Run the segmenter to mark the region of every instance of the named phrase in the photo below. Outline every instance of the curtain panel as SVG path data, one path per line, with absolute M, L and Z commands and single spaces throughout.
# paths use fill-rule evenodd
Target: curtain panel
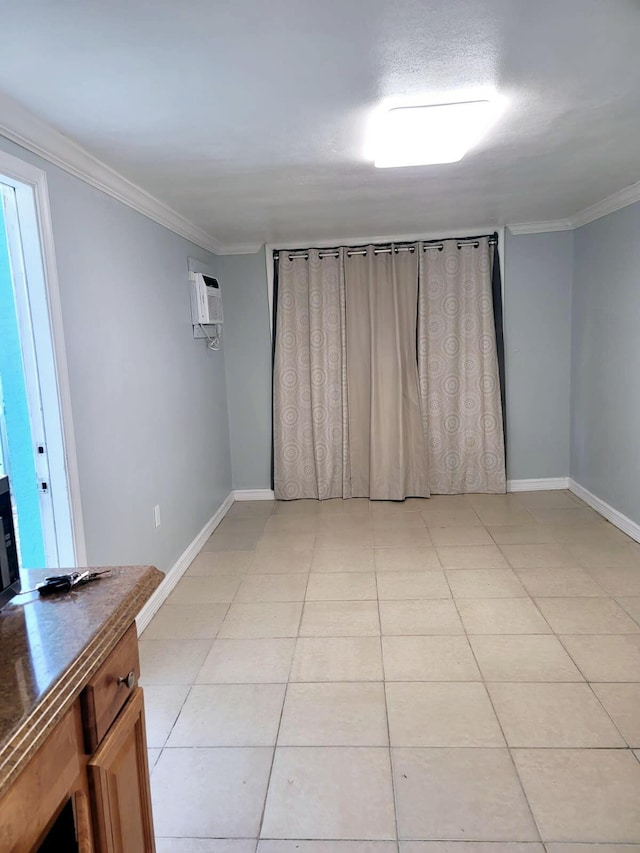
M 506 491 L 503 419 L 494 310 L 496 268 L 488 237 L 469 243 L 449 239 L 436 246 L 419 243 L 380 251 L 380 247 L 279 253 L 274 362 L 274 491 L 278 499 L 349 497 L 396 500 L 411 496 Z
M 423 423 L 428 445 L 429 484 L 432 492 L 437 494 L 502 493 L 506 491 L 505 460 L 501 395 L 494 319 L 492 285 L 492 249 L 486 236 L 473 244 L 459 244 L 457 240 L 444 240 L 441 248 L 427 248 L 422 254 L 419 278 L 418 321 L 418 365 Z

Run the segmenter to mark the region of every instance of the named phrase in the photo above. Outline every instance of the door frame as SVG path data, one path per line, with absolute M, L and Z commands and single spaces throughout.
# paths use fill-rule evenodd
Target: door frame
M 71 531 L 71 541 L 64 542 L 65 537 L 61 537 L 62 549 L 59 544 L 61 567 L 85 566 L 87 561 L 76 447 L 72 415 L 71 396 L 53 232 L 46 173 L 42 169 L 0 150 L 0 180 L 15 188 L 19 216 L 30 227 L 22 234 L 27 278 L 41 279 L 47 304 L 46 309 L 50 336 L 52 361 L 48 378 L 49 398 L 54 397 L 56 405 L 43 403 L 50 474 L 53 483 L 63 484 L 67 488 L 52 490 L 54 516 Z M 37 245 L 32 244 L 37 235 Z

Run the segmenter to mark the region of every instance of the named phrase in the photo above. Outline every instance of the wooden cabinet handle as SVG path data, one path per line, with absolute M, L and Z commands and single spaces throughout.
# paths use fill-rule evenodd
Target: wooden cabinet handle
M 125 676 L 118 677 L 117 681 L 118 685 L 123 684 L 129 689 L 131 689 L 135 686 L 136 680 L 135 672 L 132 670 Z

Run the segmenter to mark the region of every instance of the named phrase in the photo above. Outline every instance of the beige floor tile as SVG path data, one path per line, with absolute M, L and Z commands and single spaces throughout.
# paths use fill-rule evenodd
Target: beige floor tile
M 379 600 L 440 599 L 451 598 L 451 592 L 443 572 L 431 571 L 427 572 L 382 572 L 376 574 L 378 595 Z
M 147 753 L 148 765 L 150 774 L 152 774 L 155 765 L 160 755 L 162 750 L 159 748 L 151 748 L 153 747 L 147 749 Z
M 510 506 L 499 508 L 478 508 L 477 512 L 482 524 L 487 527 L 504 526 L 530 526 L 535 524 L 537 519 L 527 510 L 519 506 Z
M 261 534 L 263 533 L 268 522 L 269 516 L 250 515 L 242 517 L 225 517 L 216 529 L 214 535 L 219 535 L 229 533 L 248 533 L 252 535 L 256 533 Z
M 300 573 L 280 574 L 273 574 L 252 574 L 243 579 L 236 594 L 235 601 L 244 603 L 253 602 L 283 602 L 304 601 L 308 575 Z
M 640 633 L 640 627 L 613 599 L 601 597 L 581 598 L 540 598 L 536 603 L 555 632 L 563 634 L 619 634 Z
M 357 513 L 334 514 L 322 513 L 317 518 L 317 529 L 318 533 L 346 533 L 351 532 L 370 533 L 372 529 L 372 522 L 369 513 Z
M 545 846 L 548 853 L 640 853 L 640 845 L 618 844 L 556 843 L 547 843 Z
M 392 750 L 395 789 L 397 802 L 398 834 L 401 839 L 422 838 L 492 840 L 537 840 L 538 836 L 507 749 L 460 749 L 454 748 L 432 749 L 415 749 L 401 748 Z
M 493 747 L 506 746 L 485 688 L 481 683 L 434 682 L 430 683 L 391 682 L 386 685 L 386 689 L 391 745 L 395 747 Z
M 380 634 L 380 625 L 378 613 L 378 605 L 376 601 L 305 601 L 299 632 L 300 637 L 336 637 L 359 636 L 376 636 Z
M 193 686 L 167 741 L 167 747 L 254 747 L 275 745 L 285 690 L 284 684 L 218 684 Z
M 483 636 L 470 636 L 470 642 L 483 675 L 487 681 L 526 682 L 575 682 L 584 681 L 582 676 L 556 637 L 540 635 L 521 635 Z
M 537 520 L 543 523 L 562 524 L 597 523 L 601 523 L 601 517 L 593 510 L 586 506 L 577 506 L 573 508 L 537 509 L 531 509 L 530 511 Z
M 266 838 L 393 839 L 396 831 L 388 750 L 383 748 L 277 747 L 268 792 L 261 835 Z
M 219 639 L 214 643 L 197 676 L 196 683 L 287 683 L 296 642 L 294 638 L 278 638 L 276 639 Z
M 590 543 L 586 544 L 571 544 L 567 546 L 569 550 L 580 566 L 588 568 L 640 568 L 640 552 L 631 544 L 612 544 L 604 543 L 600 545 Z
M 291 682 L 373 681 L 380 681 L 383 677 L 380 641 L 378 637 L 344 637 L 340 638 L 299 638 L 296 645 L 290 678 Z
M 273 754 L 272 748 L 175 748 L 164 749 L 154 769 L 152 785 L 152 802 L 155 832 L 162 837 L 257 838 Z
M 285 602 L 283 603 L 235 603 L 231 605 L 219 632 L 218 637 L 230 639 L 270 637 L 297 637 L 298 628 L 302 606 L 302 602 Z
M 257 501 L 236 501 L 227 513 L 227 517 L 267 516 L 270 516 L 276 509 L 278 503 L 273 500 L 259 500 Z
M 433 527 L 430 531 L 433 544 L 438 547 L 447 546 L 473 546 L 494 545 L 493 540 L 485 528 L 480 526 L 472 526 L 470 527 Z
M 201 553 L 212 552 L 254 550 L 256 547 L 261 535 L 259 531 L 250 532 L 242 531 L 241 532 L 219 533 L 215 533 L 204 545 Z
M 313 557 L 311 568 L 312 573 L 355 572 L 369 572 L 374 570 L 374 553 L 372 548 L 355 548 L 334 549 L 326 551 L 315 551 Z
M 599 524 L 577 524 L 553 525 L 557 535 L 557 541 L 567 544 L 592 545 L 600 546 L 604 544 L 634 544 L 633 540 L 616 527 L 602 519 Z
M 532 601 L 527 598 L 504 598 L 502 599 L 459 599 L 457 605 L 464 627 L 469 634 L 551 634 L 551 629 Z
M 467 639 L 463 636 L 411 636 L 409 637 L 383 637 L 382 642 L 385 676 L 388 681 L 475 681 L 481 678 Z
M 282 840 L 278 841 L 261 840 L 258 845 L 257 853 L 397 853 L 397 843 L 390 841 L 326 841 Z
M 459 527 L 463 528 L 474 527 L 481 527 L 482 523 L 477 514 L 470 506 L 462 509 L 436 509 L 432 510 L 428 509 L 423 510 L 423 515 L 427 527 L 431 530 L 435 528 L 448 528 Z
M 640 747 L 640 684 L 592 684 L 591 687 L 630 747 Z
M 526 597 L 527 594 L 512 569 L 469 569 L 467 570 L 448 570 L 446 573 L 454 598 L 497 598 Z
M 167 600 L 167 604 L 173 605 L 192 604 L 203 604 L 230 603 L 233 599 L 240 584 L 240 578 L 224 576 L 220 577 L 183 577 L 178 583 Z
M 370 526 L 350 529 L 324 531 L 320 531 L 317 535 L 315 546 L 317 550 L 332 550 L 336 549 L 341 550 L 347 548 L 370 548 L 373 544 L 373 535 Z
M 425 521 L 423 516 L 419 511 L 407 512 L 389 514 L 371 513 L 371 523 L 374 532 L 380 530 L 419 530 L 427 532 Z
M 255 839 L 211 839 L 189 838 L 162 838 L 156 837 L 156 853 L 255 853 Z
M 601 585 L 609 594 L 615 597 L 620 596 L 640 596 L 640 570 L 635 567 L 605 567 L 603 568 L 590 568 L 588 571 L 595 581 Z
M 190 689 L 189 685 L 149 685 L 144 688 L 144 696 L 147 744 L 149 748 L 163 747 L 179 714 Z
M 306 595 L 306 601 L 366 600 L 377 600 L 376 576 L 374 572 L 359 573 L 351 572 L 342 573 L 333 572 L 331 573 L 314 573 L 310 574 Z
M 452 600 L 413 600 L 397 601 L 383 601 L 379 602 L 381 630 L 383 635 L 448 635 L 463 634 L 464 632 L 455 604 Z
M 561 635 L 560 639 L 588 681 L 595 682 L 631 682 L 640 681 L 640 635 Z
M 141 674 L 140 681 L 141 685 L 156 684 L 192 684 L 212 645 L 213 640 L 154 640 L 140 639 L 139 644 Z
M 584 569 L 576 568 L 555 568 L 551 569 L 535 568 L 533 569 L 517 569 L 516 573 L 520 581 L 531 596 L 538 597 L 600 597 L 608 595 L 605 591 Z
M 640 596 L 626 596 L 617 598 L 617 601 L 623 608 L 636 622 L 640 624 Z
M 572 749 L 544 750 L 518 749 L 511 752 L 544 841 L 640 842 L 640 765 L 627 750 L 576 750 Z
M 145 640 L 175 640 L 198 639 L 212 639 L 216 636 L 228 609 L 229 604 L 173 604 L 165 603 L 155 615 L 151 622 L 142 635 Z
M 299 514 L 288 515 L 273 515 L 269 518 L 264 531 L 271 534 L 295 532 L 304 533 L 317 533 L 319 514 Z
M 387 721 L 384 690 L 382 682 L 339 683 L 293 683 L 288 686 L 278 738 L 278 746 L 388 746 Z
M 501 548 L 510 565 L 515 568 L 538 568 L 571 567 L 576 566 L 576 560 L 566 546 L 555 544 L 521 544 L 519 545 L 502 545 Z
M 402 841 L 399 847 L 400 853 L 544 853 L 544 848 L 542 844 L 534 842 L 472 842 L 462 841 L 458 842 L 450 841 Z M 612 851 L 609 853 L 624 853 L 624 851 Z M 588 853 L 588 851 L 581 851 L 581 853 Z
M 488 531 L 496 543 L 500 545 L 511 545 L 547 543 L 555 543 L 558 541 L 557 528 L 551 525 L 546 525 L 538 523 L 531 517 L 531 523 L 524 525 L 492 525 L 488 527 Z
M 322 515 L 334 515 L 341 516 L 345 514 L 353 514 L 357 515 L 370 513 L 370 501 L 366 498 L 352 498 L 348 499 L 338 498 L 332 498 L 320 501 L 320 511 Z
M 485 498 L 489 496 L 484 495 L 480 496 L 476 495 L 433 495 L 428 499 L 424 500 L 422 504 L 422 511 L 427 512 L 431 512 L 442 511 L 447 512 L 473 509 L 476 498 L 480 497 Z
M 623 747 L 625 743 L 587 684 L 542 683 L 534 684 L 509 684 L 489 683 L 488 688 L 497 714 L 510 747 L 569 747 L 584 748 Z
M 420 547 L 431 546 L 432 540 L 426 527 L 419 528 L 395 529 L 387 526 L 373 529 L 373 544 L 375 548 L 400 547 Z
M 248 574 L 272 574 L 295 573 L 308 573 L 310 569 L 313 550 L 299 551 L 290 551 L 256 552 L 248 570 Z
M 541 509 L 574 508 L 580 505 L 575 498 L 565 491 L 561 490 L 546 490 L 542 491 L 517 492 L 518 503 L 529 509 Z
M 447 569 L 492 569 L 509 568 L 508 563 L 496 545 L 486 545 L 484 546 L 438 547 L 437 552 L 443 567 Z
M 300 500 L 282 501 L 276 501 L 276 506 L 274 512 L 279 515 L 315 514 L 321 511 L 322 502 L 314 499 L 298 499 Z
M 204 577 L 212 575 L 237 577 L 242 575 L 246 572 L 253 557 L 253 551 L 226 551 L 224 552 L 200 552 L 190 565 L 184 577 Z
M 434 547 L 406 548 L 394 548 L 376 549 L 374 553 L 375 567 L 377 572 L 388 571 L 408 571 L 441 570 L 441 565 Z
M 313 549 L 316 538 L 315 532 L 302 532 L 298 531 L 284 532 L 266 532 L 260 537 L 255 550 L 259 552 L 282 551 L 307 551 Z

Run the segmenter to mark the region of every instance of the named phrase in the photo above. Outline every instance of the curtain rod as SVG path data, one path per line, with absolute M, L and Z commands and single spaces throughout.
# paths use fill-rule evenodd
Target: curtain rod
M 494 245 L 498 243 L 497 233 L 490 235 L 481 235 L 473 237 L 449 238 L 438 241 L 417 241 L 410 243 L 374 244 L 374 254 L 384 254 L 397 253 L 402 251 L 415 252 L 416 243 L 423 242 L 423 251 L 431 249 L 443 250 L 445 241 L 456 240 L 458 250 L 464 245 L 473 245 L 476 249 L 479 245 L 479 240 L 488 237 L 488 245 Z M 275 250 L 273 254 L 274 260 L 279 259 L 281 252 L 284 251 L 288 256 L 289 260 L 298 259 L 308 259 L 308 249 L 302 249 L 288 250 Z M 346 248 L 347 257 L 362 255 L 366 255 L 368 250 L 366 246 Z M 338 257 L 340 247 L 319 250 L 318 258 L 333 257 Z

